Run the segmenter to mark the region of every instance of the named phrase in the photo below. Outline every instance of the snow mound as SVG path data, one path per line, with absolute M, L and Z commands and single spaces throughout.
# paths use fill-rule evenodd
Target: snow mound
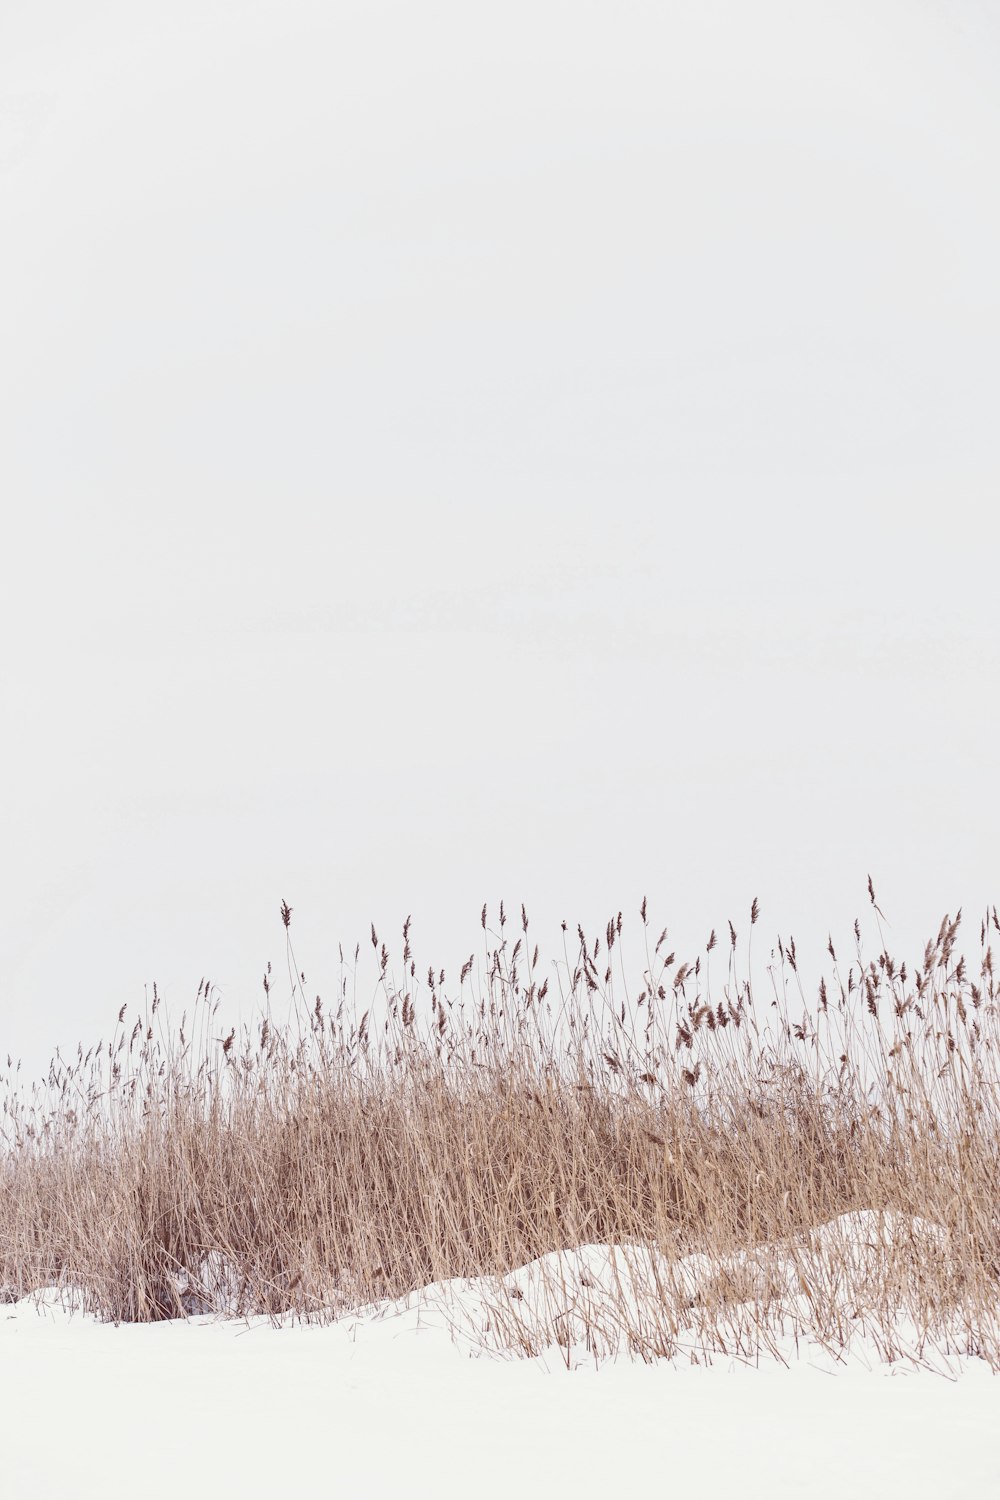
M 644 1244 L 591 1244 L 550 1253 L 499 1278 L 454 1279 L 429 1285 L 407 1296 L 357 1310 L 347 1317 L 354 1329 L 390 1321 L 398 1331 L 443 1329 L 468 1352 L 497 1356 L 555 1354 L 570 1367 L 624 1357 L 686 1364 L 710 1363 L 722 1356 L 755 1364 L 763 1358 L 788 1363 L 807 1354 L 830 1370 L 849 1360 L 955 1371 L 956 1362 L 978 1352 L 968 1334 L 941 1324 L 923 1333 L 906 1298 L 906 1277 L 919 1257 L 950 1256 L 949 1235 L 941 1225 L 895 1213 L 866 1210 L 843 1215 L 780 1245 L 768 1244 L 720 1258 L 697 1254 L 675 1260 Z

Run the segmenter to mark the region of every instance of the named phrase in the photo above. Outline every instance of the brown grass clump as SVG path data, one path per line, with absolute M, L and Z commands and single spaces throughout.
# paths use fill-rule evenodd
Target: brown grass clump
M 654 1314 L 636 1315 L 624 1291 L 615 1305 L 628 1343 L 646 1354 L 675 1352 L 685 1318 L 718 1347 L 763 1345 L 783 1319 L 833 1345 L 858 1318 L 890 1335 L 902 1315 L 922 1338 L 956 1336 L 1000 1369 L 996 1316 L 1000 1275 L 1000 1138 L 997 999 L 989 937 L 1000 929 L 995 908 L 982 923 L 976 976 L 955 949 L 960 918 L 946 918 L 914 970 L 884 952 L 866 963 L 855 923 L 856 956 L 821 982 L 815 1003 L 804 1000 L 794 942 L 778 945 L 767 1002 L 737 972 L 738 934 L 730 923 L 726 980 L 712 993 L 701 957 L 679 963 L 663 931 L 655 943 L 642 905 L 644 963 L 628 992 L 620 912 L 594 940 L 563 925 L 563 956 L 544 971 L 524 911 L 513 939 L 503 905 L 495 932 L 482 911 L 482 954 L 469 956 L 454 984 L 432 969 L 419 978 L 406 920 L 399 976 L 372 927 L 376 983 L 360 1017 L 355 996 L 361 949 L 342 968 L 336 1007 L 309 999 L 290 941 L 291 908 L 282 903 L 291 994 L 286 1020 L 274 1020 L 271 965 L 264 979 L 265 1009 L 251 1027 L 220 1029 L 218 994 L 203 980 L 192 1013 L 171 1029 L 158 996 L 134 1021 L 123 1006 L 111 1037 L 66 1064 L 57 1053 L 46 1079 L 26 1090 L 9 1062 L 0 1128 L 0 1289 L 11 1299 L 53 1282 L 81 1287 L 94 1311 L 114 1321 L 145 1321 L 208 1311 L 325 1316 L 454 1277 L 502 1277 L 541 1257 L 583 1245 L 644 1246 L 659 1256 Z M 862 1210 L 934 1228 L 861 1248 L 818 1228 Z M 696 1285 L 670 1269 L 705 1258 Z M 511 1341 L 531 1349 L 533 1337 L 521 1328 Z

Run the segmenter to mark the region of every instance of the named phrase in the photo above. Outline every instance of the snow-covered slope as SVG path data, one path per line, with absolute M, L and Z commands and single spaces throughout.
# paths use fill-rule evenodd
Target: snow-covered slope
M 638 1247 L 588 1246 L 531 1264 L 496 1283 L 450 1282 L 321 1327 L 200 1318 L 155 1325 L 113 1327 L 73 1310 L 70 1288 L 0 1308 L 0 1425 L 6 1493 L 24 1500 L 58 1495 L 124 1497 L 324 1495 L 426 1497 L 696 1492 L 708 1496 L 933 1497 L 994 1495 L 1000 1486 L 1000 1401 L 997 1381 L 984 1361 L 939 1344 L 919 1351 L 901 1322 L 899 1359 L 885 1361 L 881 1341 L 857 1325 L 841 1351 L 779 1333 L 760 1358 L 707 1349 L 692 1328 L 681 1332 L 672 1359 L 595 1358 L 587 1344 L 586 1328 L 608 1323 L 615 1289 L 625 1284 L 632 1311 L 656 1318 L 656 1276 L 683 1290 L 691 1305 L 706 1291 L 707 1263 L 694 1257 L 672 1268 Z M 829 1242 L 854 1243 L 860 1274 L 883 1267 L 899 1237 L 940 1237 L 935 1227 L 887 1215 L 859 1214 L 834 1222 L 786 1251 L 797 1277 L 820 1277 Z M 503 1305 L 544 1345 L 546 1331 L 569 1339 L 530 1358 L 512 1356 L 494 1318 Z

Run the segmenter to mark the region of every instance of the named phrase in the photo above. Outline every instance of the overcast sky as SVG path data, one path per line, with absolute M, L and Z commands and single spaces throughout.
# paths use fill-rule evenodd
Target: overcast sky
M 477 943 L 481 902 L 526 901 L 544 950 L 555 952 L 559 918 L 595 926 L 643 897 L 686 954 L 731 916 L 742 938 L 754 895 L 767 941 L 794 933 L 808 986 L 818 982 L 828 928 L 845 946 L 870 872 L 902 952 L 963 903 L 977 953 L 979 911 L 999 898 L 997 508 L 1000 467 L 1000 20 L 988 0 L 726 0 L 308 3 L 304 0 L 5 0 L 0 11 L 0 716 L 0 1046 L 40 1068 L 56 1045 L 92 1040 L 156 978 L 178 1014 L 207 974 L 234 1005 L 256 1006 L 265 961 L 283 957 L 282 898 L 311 989 L 334 990 L 336 949 L 413 917 L 417 959 L 454 970 Z

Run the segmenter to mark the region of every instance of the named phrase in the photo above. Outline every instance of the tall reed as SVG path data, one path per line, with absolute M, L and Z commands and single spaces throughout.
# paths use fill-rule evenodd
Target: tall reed
M 151 1320 L 209 1310 L 325 1317 L 449 1277 L 500 1276 L 552 1251 L 593 1244 L 652 1246 L 670 1262 L 699 1251 L 717 1268 L 694 1300 L 712 1327 L 735 1306 L 733 1256 L 755 1250 L 757 1268 L 745 1286 L 759 1338 L 782 1299 L 761 1269 L 762 1246 L 787 1244 L 846 1213 L 881 1210 L 939 1226 L 943 1240 L 914 1237 L 876 1269 L 854 1270 L 848 1249 L 823 1249 L 828 1276 L 794 1316 L 835 1341 L 846 1311 L 890 1322 L 902 1309 L 926 1332 L 948 1320 L 992 1360 L 1000 1261 L 1000 1134 L 997 997 L 990 938 L 1000 929 L 995 908 L 983 918 L 975 970 L 956 949 L 961 916 L 945 918 L 916 966 L 862 953 L 860 926 L 846 964 L 830 942 L 831 971 L 807 1001 L 794 942 L 780 944 L 762 996 L 731 922 L 721 979 L 714 930 L 701 954 L 680 962 L 642 903 L 636 964 L 625 958 L 621 912 L 596 936 L 562 926 L 559 958 L 544 966 L 527 917 L 481 914 L 481 940 L 451 981 L 442 970 L 417 968 L 407 919 L 397 963 L 371 927 L 373 979 L 367 1001 L 356 1000 L 363 969 L 360 946 L 342 960 L 334 1004 L 310 996 L 292 947 L 290 907 L 281 903 L 289 983 L 279 1002 L 270 963 L 264 978 L 264 1006 L 252 1024 L 220 1029 L 218 992 L 203 980 L 190 1013 L 171 1025 L 157 990 L 135 1018 L 123 1006 L 110 1036 L 68 1062 L 57 1054 L 45 1079 L 25 1086 L 11 1060 L 0 1084 L 0 1284 L 12 1298 L 54 1282 L 81 1287 L 95 1312 L 112 1320 Z M 678 1323 L 663 1289 L 664 1330 Z M 753 901 L 746 939 L 760 917 Z

